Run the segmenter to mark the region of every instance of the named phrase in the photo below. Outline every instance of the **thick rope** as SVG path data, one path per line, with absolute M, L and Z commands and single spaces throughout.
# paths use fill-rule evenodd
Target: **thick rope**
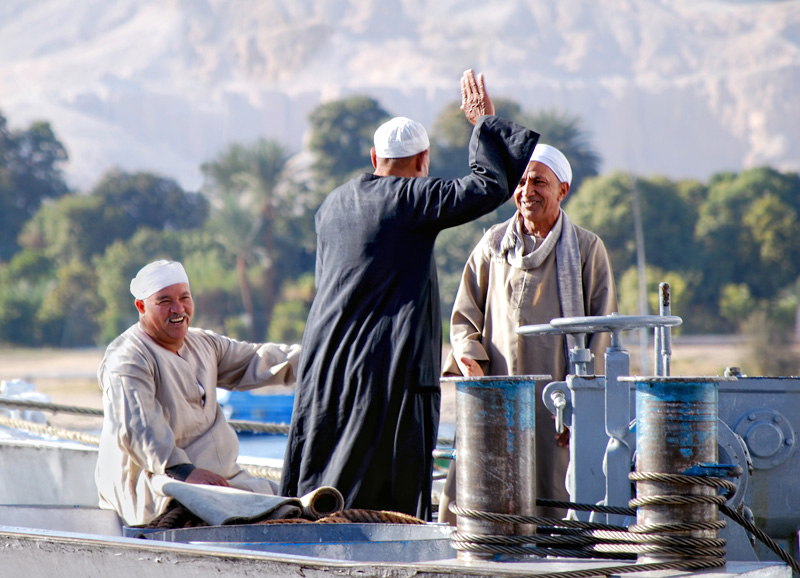
M 103 409 L 96 409 L 29 400 L 11 398 L 0 396 L 0 407 L 7 407 L 21 409 L 32 409 L 57 413 L 66 413 L 89 416 L 103 417 Z M 290 425 L 281 423 L 266 423 L 243 420 L 228 420 L 229 425 L 237 432 L 270 433 L 287 435 L 290 429 Z M 453 438 L 439 438 L 436 443 L 443 446 L 453 446 Z
M 720 508 L 721 512 L 742 526 L 747 531 L 755 536 L 771 550 L 783 561 L 791 567 L 796 575 L 800 575 L 800 562 L 789 556 L 787 552 L 776 542 L 764 532 L 753 524 L 743 516 L 728 506 L 723 504 Z
M 249 464 L 245 464 L 239 463 L 238 465 L 244 470 L 255 476 L 269 479 L 275 481 L 279 481 L 281 478 L 283 468 L 267 466 L 260 466 Z
M 460 516 L 498 523 L 550 525 L 537 528 L 539 535 L 525 536 L 481 535 L 454 533 L 451 540 L 454 548 L 461 551 L 488 554 L 516 554 L 540 556 L 566 556 L 584 558 L 631 558 L 641 554 L 677 556 L 683 559 L 608 568 L 537 575 L 538 577 L 567 578 L 583 578 L 649 570 L 692 570 L 725 565 L 725 540 L 668 534 L 671 532 L 685 532 L 700 529 L 722 529 L 724 521 L 694 521 L 631 527 L 636 531 L 619 527 L 607 528 L 594 524 L 526 516 L 499 514 L 468 510 L 451 503 L 449 509 Z M 628 508 L 615 508 L 601 507 L 608 513 L 635 515 L 635 507 L 646 505 L 709 503 L 723 507 L 726 501 L 737 490 L 734 483 L 719 478 L 636 472 L 630 475 L 632 480 L 720 488 L 724 489 L 724 495 L 712 496 L 655 496 L 631 500 Z M 601 510 L 597 505 L 560 503 L 559 507 L 575 510 Z M 559 526 L 572 529 L 568 535 L 541 535 L 559 533 Z
M 0 426 L 27 431 L 41 435 L 46 435 L 94 446 L 98 446 L 100 440 L 99 436 L 80 432 L 41 424 L 24 420 L 4 417 L 0 415 Z
M 103 409 L 96 409 L 74 406 L 57 404 L 45 402 L 4 397 L 0 396 L 0 406 L 25 409 L 35 409 L 57 413 L 61 412 L 82 415 L 103 417 Z

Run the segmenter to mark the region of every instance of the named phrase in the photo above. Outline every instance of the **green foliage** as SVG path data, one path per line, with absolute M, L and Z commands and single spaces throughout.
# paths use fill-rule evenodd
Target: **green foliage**
M 228 253 L 235 264 L 241 298 L 245 311 L 243 321 L 226 321 L 244 338 L 255 341 L 263 340 L 271 321 L 276 289 L 286 276 L 294 273 L 296 263 L 309 264 L 309 231 L 298 225 L 298 220 L 311 220 L 310 203 L 315 200 L 304 187 L 288 179 L 284 170 L 289 158 L 284 148 L 275 142 L 261 139 L 249 147 L 238 144 L 231 145 L 213 161 L 204 164 L 202 168 L 205 178 L 204 190 L 213 200 L 213 212 L 206 229 Z
M 744 284 L 729 284 L 722 287 L 719 303 L 720 314 L 730 323 L 736 327 L 741 326 L 743 321 L 753 312 L 757 304 L 753 297 L 749 287 Z
M 707 201 L 701 206 L 695 232 L 695 250 L 701 252 L 700 265 L 706 283 L 705 290 L 708 301 L 716 300 L 722 287 L 729 284 L 746 284 L 756 299 L 772 299 L 782 287 L 793 282 L 798 275 L 798 265 L 800 261 L 800 245 L 797 241 L 797 232 L 800 228 L 800 177 L 795 173 L 781 173 L 770 168 L 759 168 L 736 174 L 726 173 L 715 177 L 710 185 Z
M 4 279 L 0 291 L 0 342 L 11 343 L 26 346 L 35 346 L 40 344 L 34 322 L 36 312 L 42 302 L 45 291 L 45 286 L 41 284 L 30 286 L 12 283 Z
M 371 172 L 370 150 L 373 145 L 374 132 L 381 124 L 391 117 L 374 99 L 364 96 L 354 96 L 319 105 L 309 116 L 311 131 L 307 147 L 316 156 L 312 169 L 317 180 L 327 184 L 321 188 L 331 189 L 345 181 L 355 172 L 367 171 Z
M 282 289 L 279 301 L 275 308 L 274 314 L 268 337 L 268 341 L 280 343 L 296 343 L 301 341 L 306 321 L 315 293 L 314 274 L 309 272 L 302 275 L 293 282 L 287 282 Z
M 800 356 L 791 346 L 793 339 L 793 325 L 788 321 L 794 319 L 795 309 L 783 307 L 778 303 L 771 306 L 764 305 L 756 310 L 748 317 L 743 327 L 743 333 L 749 336 L 749 353 L 746 364 L 746 373 L 750 375 L 775 376 L 800 376 Z
M 68 193 L 68 187 L 64 181 L 60 167 L 68 158 L 65 147 L 56 137 L 48 123 L 44 122 L 33 122 L 27 130 L 12 131 L 8 128 L 6 118 L 0 113 L 0 260 L 8 261 L 18 250 L 17 237 L 23 225 L 40 207 L 43 201 L 60 197 Z
M 174 180 L 147 173 L 128 174 L 117 170 L 108 171 L 88 196 L 68 195 L 51 204 L 42 207 L 25 226 L 20 236 L 20 242 L 24 247 L 42 249 L 47 256 L 61 265 L 65 265 L 75 259 L 85 262 L 102 253 L 113 241 L 129 239 L 139 228 L 150 228 L 158 230 L 184 230 L 198 227 L 206 220 L 209 206 L 205 198 L 195 193 L 185 193 Z
M 206 199 L 201 195 L 184 191 L 173 179 L 146 172 L 129 173 L 114 169 L 107 172 L 93 189 L 90 195 L 100 198 L 103 205 L 113 206 L 121 215 L 127 227 L 125 233 L 117 238 L 129 238 L 135 230 L 141 227 L 147 227 L 159 230 L 187 230 L 199 228 L 203 225 L 208 215 L 208 204 Z
M 49 288 L 45 295 L 41 306 L 36 313 L 36 326 L 41 333 L 39 337 L 42 342 L 62 347 L 77 347 L 95 345 L 99 328 L 97 320 L 103 304 L 97 299 L 97 272 L 88 264 L 77 261 L 73 261 L 57 270 L 56 284 Z
M 619 172 L 591 179 L 574 195 L 567 212 L 575 223 L 599 235 L 607 246 L 614 271 L 623 271 L 636 264 L 636 246 L 633 205 L 634 186 L 638 193 L 647 263 L 665 270 L 690 271 L 696 261 L 696 253 L 691 233 L 694 229 L 697 218 L 696 212 L 686 198 L 680 194 L 678 184 L 662 177 L 635 178 L 625 173 Z
M 639 311 L 638 303 L 639 283 L 638 271 L 636 267 L 631 267 L 623 273 L 617 286 L 619 311 L 622 314 L 632 315 L 647 314 L 658 314 L 660 309 L 659 298 L 659 285 L 663 282 L 669 284 L 671 314 L 682 316 L 684 321 L 683 325 L 673 328 L 673 334 L 679 334 L 692 329 L 692 319 L 685 314 L 692 299 L 692 279 L 674 271 L 670 271 L 651 266 L 645 266 L 645 273 L 646 281 L 645 285 L 648 310 L 643 313 Z
M 45 205 L 25 225 L 19 237 L 21 245 L 26 248 L 41 250 L 47 257 L 60 265 L 65 266 L 73 260 L 88 262 L 94 255 L 102 253 L 106 246 L 117 238 L 125 238 L 133 232 L 133 225 L 126 223 L 120 212 L 112 205 L 107 203 L 100 197 L 68 195 L 51 204 Z

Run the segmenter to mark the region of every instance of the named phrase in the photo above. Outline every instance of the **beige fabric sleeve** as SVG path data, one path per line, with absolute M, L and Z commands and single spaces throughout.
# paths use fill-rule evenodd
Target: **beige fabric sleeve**
M 483 240 L 473 251 L 465 266 L 455 300 L 451 317 L 450 336 L 452 350 L 444 365 L 443 373 L 462 375 L 456 359 L 463 356 L 482 362 L 488 362 L 489 355 L 482 343 L 490 264 L 490 257 L 484 249 Z

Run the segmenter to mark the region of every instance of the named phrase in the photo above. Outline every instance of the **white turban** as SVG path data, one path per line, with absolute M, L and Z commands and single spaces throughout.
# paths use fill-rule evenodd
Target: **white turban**
M 172 285 L 180 283 L 189 284 L 188 277 L 181 263 L 163 260 L 159 260 L 151 263 L 143 267 L 131 281 L 130 286 L 130 290 L 132 294 L 136 299 L 143 300 L 160 290 Z
M 572 176 L 572 172 L 570 164 L 567 159 L 559 150 L 552 146 L 544 144 L 537 144 L 533 152 L 529 162 L 539 162 L 549 167 L 560 181 L 571 185 Z
M 374 144 L 376 151 L 376 156 L 380 158 L 403 158 L 412 156 L 429 149 L 430 145 L 427 133 L 422 124 L 405 117 L 396 117 L 379 126 L 374 135 Z

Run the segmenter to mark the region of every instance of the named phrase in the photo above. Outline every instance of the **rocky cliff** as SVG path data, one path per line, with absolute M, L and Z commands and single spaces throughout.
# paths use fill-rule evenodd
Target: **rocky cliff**
M 784 170 L 800 170 L 800 3 L 796 1 L 644 0 L 273 0 L 244 1 L 214 0 L 4 0 L 0 6 L 0 109 L 17 128 L 35 119 L 48 119 L 70 151 L 68 177 L 75 186 L 89 188 L 108 166 L 157 171 L 176 178 L 189 189 L 200 186 L 199 164 L 213 157 L 230 140 L 247 142 L 262 136 L 282 141 L 293 150 L 301 149 L 308 111 L 322 101 L 358 93 L 370 94 L 392 113 L 414 117 L 430 126 L 444 104 L 458 98 L 458 77 L 467 66 L 485 72 L 491 93 L 517 100 L 528 112 L 547 107 L 582 116 L 603 159 L 603 170 L 626 169 L 640 173 L 705 179 L 715 172 L 768 164 Z

